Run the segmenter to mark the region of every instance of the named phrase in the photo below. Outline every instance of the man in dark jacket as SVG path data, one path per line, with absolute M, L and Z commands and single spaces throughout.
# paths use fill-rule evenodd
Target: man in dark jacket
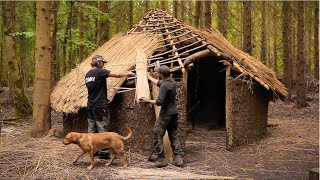
M 87 112 L 88 126 L 88 133 L 105 132 L 109 131 L 110 122 L 110 118 L 108 106 L 107 95 L 107 77 L 114 77 L 118 78 L 126 76 L 134 76 L 135 74 L 131 72 L 124 72 L 126 73 L 118 72 L 111 72 L 108 70 L 103 68 L 104 64 L 108 62 L 100 55 L 95 55 L 92 59 L 91 65 L 92 69 L 88 71 L 85 77 L 85 82 L 88 92 Z M 107 151 L 103 151 L 99 153 L 101 158 L 105 158 L 108 156 Z
M 154 131 L 154 138 L 155 154 L 157 155 L 156 162 L 156 167 L 165 167 L 167 164 L 164 157 L 163 137 L 167 129 L 169 137 L 171 143 L 171 147 L 172 145 L 174 155 L 174 159 L 173 163 L 177 166 L 182 166 L 183 162 L 182 157 L 183 153 L 180 142 L 178 134 L 178 114 L 175 101 L 176 97 L 176 90 L 177 86 L 175 81 L 170 78 L 170 69 L 166 66 L 160 66 L 159 68 L 155 68 L 155 71 L 159 73 L 159 78 L 162 80 L 157 80 L 152 77 L 148 74 L 148 79 L 152 82 L 160 86 L 159 95 L 156 100 L 150 100 L 143 98 L 140 101 L 143 103 L 149 103 L 154 104 L 161 107 L 160 115 L 159 116 L 155 123 L 153 133 Z

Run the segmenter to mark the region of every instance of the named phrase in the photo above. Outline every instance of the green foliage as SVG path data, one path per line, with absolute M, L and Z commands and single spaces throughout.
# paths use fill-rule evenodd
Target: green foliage
M 87 39 L 80 39 L 79 33 L 79 29 L 72 29 L 71 31 L 72 35 L 72 39 L 69 40 L 69 44 L 68 44 L 70 49 L 74 51 L 78 49 L 80 45 L 84 45 L 89 51 L 94 51 L 97 47 L 97 45 L 89 40 Z M 62 42 L 63 41 L 65 37 L 69 38 L 69 33 L 66 37 L 65 32 L 61 31 L 60 30 L 57 34 L 57 39 Z
M 76 7 L 77 5 L 79 9 L 80 7 L 87 15 L 87 17 L 91 18 L 89 19 L 96 18 L 100 20 L 108 20 L 112 22 L 114 22 L 114 20 L 112 20 L 109 14 L 102 12 L 101 12 L 97 6 L 95 6 L 82 2 L 78 2 L 80 3 L 76 3 Z
M 36 34 L 35 32 L 29 32 L 31 31 L 27 32 L 16 32 L 9 34 L 12 36 L 22 36 L 27 39 L 32 38 L 34 38 Z

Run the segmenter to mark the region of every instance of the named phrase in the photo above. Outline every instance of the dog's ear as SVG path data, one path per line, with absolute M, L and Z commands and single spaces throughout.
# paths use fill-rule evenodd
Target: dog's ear
M 79 133 L 72 133 L 72 137 L 71 135 L 73 142 L 77 142 L 79 139 Z

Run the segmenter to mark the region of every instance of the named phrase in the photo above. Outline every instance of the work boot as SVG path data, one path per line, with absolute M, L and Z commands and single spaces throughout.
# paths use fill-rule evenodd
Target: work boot
M 99 151 L 98 151 L 94 153 L 94 157 L 99 156 Z
M 110 159 L 110 155 L 109 150 L 101 150 L 103 151 L 99 151 L 98 156 L 99 159 Z
M 174 165 L 178 167 L 182 167 L 183 165 L 183 161 L 181 155 L 177 155 L 174 157 L 173 164 Z
M 157 157 L 159 158 L 155 161 L 155 165 L 157 168 L 161 168 L 164 167 L 168 165 L 164 157 Z
M 159 157 L 158 155 L 154 154 L 152 154 L 148 160 L 148 161 L 153 162 L 157 161 Z

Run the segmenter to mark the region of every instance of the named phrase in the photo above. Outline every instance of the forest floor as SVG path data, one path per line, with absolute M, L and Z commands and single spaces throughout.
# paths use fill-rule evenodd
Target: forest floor
M 268 134 L 267 138 L 232 151 L 227 151 L 225 147 L 226 142 L 225 131 L 221 130 L 209 130 L 197 128 L 190 133 L 186 142 L 185 155 L 185 165 L 182 169 L 171 165 L 161 169 L 154 168 L 152 162 L 147 162 L 147 157 L 133 152 L 128 152 L 130 159 L 129 168 L 122 167 L 122 160 L 118 157 L 110 167 L 104 167 L 106 160 L 96 159 L 97 165 L 92 171 L 85 168 L 89 165 L 89 159 L 87 155 L 80 159 L 78 166 L 71 163 L 80 152 L 80 148 L 75 145 L 64 146 L 61 141 L 63 140 L 61 113 L 52 112 L 52 126 L 55 131 L 51 131 L 48 135 L 41 138 L 31 138 L 30 134 L 32 118 L 27 118 L 19 121 L 9 120 L 14 112 L 8 92 L 1 92 L 0 97 L 0 118 L 1 122 L 0 147 L 0 179 L 220 179 L 231 177 L 236 179 L 307 179 L 310 168 L 319 167 L 319 94 L 318 89 L 308 94 L 308 107 L 301 109 L 296 108 L 294 102 L 286 102 L 278 101 L 269 103 L 269 115 L 268 123 L 273 125 L 268 128 Z

